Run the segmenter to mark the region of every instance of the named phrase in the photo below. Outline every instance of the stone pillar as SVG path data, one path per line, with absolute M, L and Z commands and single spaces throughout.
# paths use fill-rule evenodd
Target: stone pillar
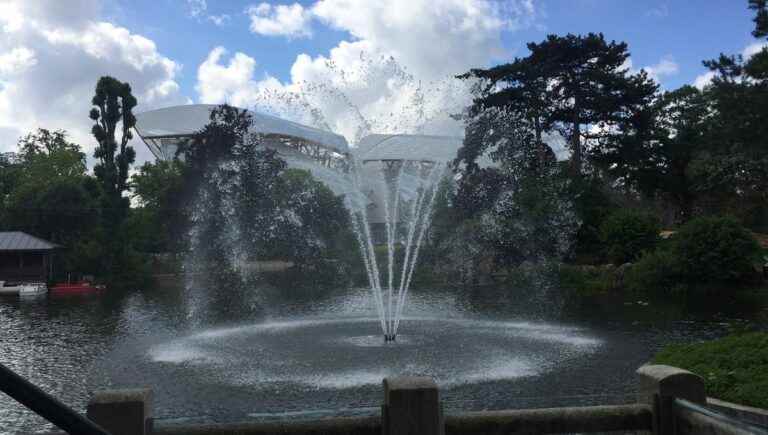
M 706 404 L 706 396 L 704 382 L 702 378 L 690 372 L 674 367 L 663 365 L 644 365 L 637 370 L 639 381 L 639 402 L 651 405 L 653 409 L 654 419 L 653 423 L 655 435 L 673 435 L 675 430 L 674 421 L 674 398 L 681 398 L 697 404 Z
M 395 378 L 385 378 L 383 382 L 385 398 L 382 408 L 382 435 L 444 435 L 444 422 L 437 384 L 431 378 L 423 377 L 397 377 Z
M 112 435 L 151 435 L 153 422 L 152 405 L 152 391 L 148 388 L 136 389 L 108 390 L 94 393 L 87 407 L 87 417 L 106 430 Z

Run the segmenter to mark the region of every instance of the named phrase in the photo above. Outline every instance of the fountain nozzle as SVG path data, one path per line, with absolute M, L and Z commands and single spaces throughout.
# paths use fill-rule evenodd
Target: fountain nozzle
M 396 338 L 396 335 L 394 334 L 384 334 L 385 342 L 394 342 Z

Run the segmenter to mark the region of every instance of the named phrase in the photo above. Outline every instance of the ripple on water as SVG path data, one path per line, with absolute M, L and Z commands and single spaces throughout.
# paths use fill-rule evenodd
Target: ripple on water
M 208 376 L 212 374 L 232 385 L 254 388 L 273 388 L 277 385 L 293 385 L 300 388 L 335 390 L 380 384 L 384 377 L 396 375 L 421 375 L 433 377 L 444 387 L 534 376 L 547 371 L 561 359 L 592 353 L 602 342 L 577 328 L 534 322 L 501 322 L 467 319 L 406 318 L 408 333 L 399 335 L 396 343 L 385 343 L 375 318 L 305 318 L 279 320 L 237 327 L 206 330 L 153 347 L 149 352 L 150 359 L 157 363 L 182 365 L 193 370 L 192 376 Z

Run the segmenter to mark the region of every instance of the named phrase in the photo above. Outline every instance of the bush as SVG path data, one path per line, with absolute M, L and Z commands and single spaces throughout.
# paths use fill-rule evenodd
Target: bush
M 701 217 L 690 221 L 681 227 L 674 237 L 674 253 L 679 264 L 681 279 L 690 283 L 726 282 L 743 281 L 754 273 L 754 265 L 759 256 L 760 248 L 753 236 L 732 217 Z
M 606 249 L 609 261 L 619 264 L 634 261 L 644 253 L 654 249 L 658 243 L 659 239 L 660 225 L 656 217 L 648 213 L 631 209 L 620 209 L 609 216 L 600 226 L 600 238 Z
M 665 348 L 654 357 L 654 363 L 673 365 L 693 372 L 704 378 L 707 394 L 720 399 L 755 407 L 768 408 L 768 334 L 763 331 L 729 336 L 721 339 L 701 343 L 672 345 Z
M 683 292 L 685 284 L 680 282 L 679 263 L 674 253 L 668 249 L 659 249 L 655 251 L 646 254 L 628 269 L 624 278 L 625 287 L 629 292 L 643 295 L 655 292 Z
M 561 288 L 575 292 L 576 295 L 584 297 L 595 296 L 609 293 L 615 289 L 616 277 L 614 269 L 610 269 L 591 266 L 592 267 L 562 265 L 559 270 L 559 280 Z

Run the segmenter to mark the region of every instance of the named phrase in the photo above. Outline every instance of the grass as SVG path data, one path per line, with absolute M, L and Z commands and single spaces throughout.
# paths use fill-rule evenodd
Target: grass
M 655 363 L 676 366 L 690 371 L 699 375 L 704 379 L 708 395 L 724 400 L 755 407 L 768 408 L 768 332 L 751 332 L 731 335 L 720 339 L 699 343 L 670 345 L 659 352 L 654 359 Z

